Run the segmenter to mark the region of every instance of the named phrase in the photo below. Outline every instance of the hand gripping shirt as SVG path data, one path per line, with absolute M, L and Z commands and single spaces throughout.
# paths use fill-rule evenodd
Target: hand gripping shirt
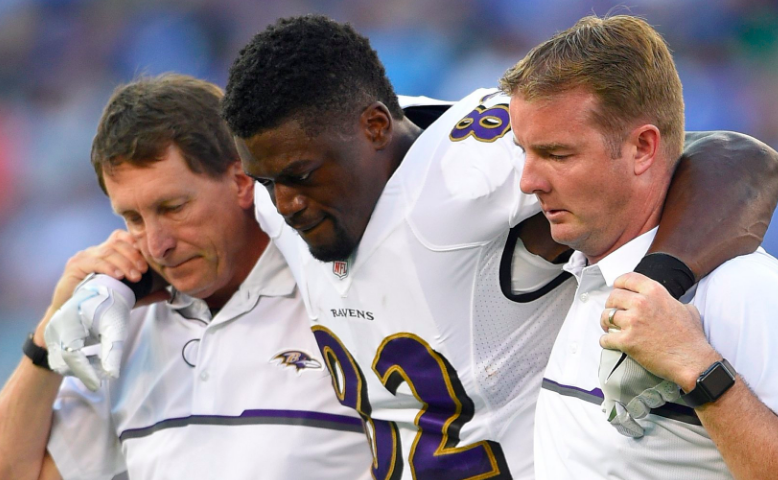
M 598 374 L 600 358 L 604 351 L 600 346 L 600 316 L 617 277 L 633 270 L 648 249 L 656 233 L 654 229 L 634 239 L 593 265 L 587 265 L 585 255 L 575 252 L 564 269 L 573 273 L 578 283 L 576 296 L 553 347 L 537 406 L 535 436 L 535 464 L 538 479 L 558 480 L 571 479 L 686 479 L 715 480 L 732 478 L 721 455 L 691 408 L 682 404 L 668 403 L 651 411 L 647 416 L 635 421 L 645 430 L 641 438 L 632 438 L 619 433 L 606 419 L 601 406 L 603 395 Z M 775 353 L 778 348 L 778 324 L 774 321 L 778 307 L 778 261 L 760 249 L 755 253 L 738 257 L 723 264 L 703 279 L 681 299 L 699 309 L 705 335 L 712 346 L 731 363 L 761 401 L 774 411 L 778 411 L 778 363 Z
M 513 256 L 518 231 L 511 228 L 540 210 L 535 197 L 521 194 L 519 184 L 524 158 L 509 132 L 508 97 L 491 90 L 479 90 L 452 106 L 420 135 L 386 185 L 355 253 L 346 261 L 324 263 L 312 258 L 304 241 L 277 214 L 265 189 L 257 189 L 257 212 L 260 223 L 284 253 L 301 288 L 324 361 L 333 373 L 333 385 L 342 403 L 357 410 L 365 422 L 374 455 L 373 473 L 374 479 L 499 479 L 532 477 L 532 425 L 534 408 L 543 370 L 554 338 L 569 305 L 574 285 L 563 277 L 542 291 L 524 295 L 510 294 L 511 264 L 521 260 L 527 269 L 547 270 L 545 263 L 528 254 Z
M 212 319 L 205 302 L 176 292 L 170 301 L 132 310 L 120 379 L 105 381 L 97 392 L 90 392 L 76 378 L 66 378 L 56 401 L 48 449 L 64 479 L 109 479 L 126 469 L 132 479 L 272 480 L 287 479 L 369 479 L 371 459 L 360 420 L 353 411 L 340 405 L 332 391 L 330 378 L 314 339 L 293 278 L 276 248 L 270 244 L 238 291 Z

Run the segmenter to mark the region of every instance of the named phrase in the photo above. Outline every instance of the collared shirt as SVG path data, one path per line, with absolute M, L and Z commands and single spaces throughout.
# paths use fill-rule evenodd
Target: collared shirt
M 133 479 L 262 479 L 275 480 L 283 478 L 368 479 L 371 457 L 359 417 L 339 404 L 332 388 L 332 382 L 317 348 L 294 281 L 278 250 L 271 244 L 236 293 L 213 318 L 204 301 L 174 291 L 171 301 L 133 310 L 120 379 L 107 381 L 97 392 L 88 392 L 77 379 L 66 378 L 55 405 L 54 419 L 48 448 L 64 479 L 109 479 L 125 469 Z
M 603 333 L 599 325 L 600 317 L 615 280 L 621 275 L 633 270 L 648 249 L 656 233 L 655 229 L 636 238 L 593 265 L 587 265 L 584 254 L 576 252 L 565 267 L 578 281 L 575 298 L 554 345 L 545 374 L 536 412 L 535 435 L 535 464 L 537 479 L 642 479 L 673 478 L 718 479 L 731 478 L 721 456 L 705 430 L 688 407 L 670 405 L 678 415 L 661 416 L 653 413 L 637 421 L 646 431 L 641 439 L 624 436 L 608 423 L 600 405 L 603 398 L 598 376 L 598 367 L 602 351 L 598 340 Z M 714 348 L 732 363 L 762 401 L 774 410 L 778 410 L 778 360 L 774 354 L 778 345 L 778 322 L 773 321 L 778 304 L 778 262 L 761 250 L 727 262 L 701 281 L 685 298 L 696 306 L 701 314 L 705 335 Z

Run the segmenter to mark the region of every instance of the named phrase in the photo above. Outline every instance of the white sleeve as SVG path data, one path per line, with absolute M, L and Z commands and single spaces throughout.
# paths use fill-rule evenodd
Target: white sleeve
M 705 333 L 713 347 L 730 362 L 760 400 L 778 414 L 778 364 L 778 324 L 775 320 L 778 304 L 778 261 L 765 253 L 756 252 L 727 262 L 701 281 L 693 303 L 701 310 Z
M 555 279 L 563 272 L 563 264 L 556 264 L 549 262 L 542 257 L 534 254 L 528 251 L 520 238 L 517 238 L 516 244 L 514 248 L 511 265 L 511 289 L 513 294 L 518 294 L 531 292 L 535 292 Z
M 266 188 L 259 183 L 255 183 L 254 195 L 255 203 L 255 216 L 262 230 L 269 235 L 271 239 L 275 239 L 280 236 L 285 222 L 283 218 L 277 211 Z
M 405 159 L 428 167 L 425 172 L 420 168 L 409 172 L 404 164 L 400 169 L 408 178 L 406 182 L 411 209 L 409 219 L 418 238 L 431 250 L 443 250 L 483 245 L 540 210 L 536 197 L 521 193 L 520 180 L 524 164 L 524 152 L 514 143 L 508 116 L 508 97 L 488 90 L 480 90 L 463 100 L 450 109 L 415 142 Z M 469 126 L 491 124 L 489 129 L 468 131 Z
M 111 408 L 107 392 L 107 382 L 96 392 L 88 391 L 78 379 L 67 377 L 64 381 L 54 405 L 52 428 L 47 448 L 64 480 L 110 480 L 116 475 L 126 470 L 120 442 L 111 417 Z

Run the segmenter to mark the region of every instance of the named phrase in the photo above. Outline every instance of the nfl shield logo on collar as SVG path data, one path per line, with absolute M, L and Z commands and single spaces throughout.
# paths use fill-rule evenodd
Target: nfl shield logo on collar
M 333 264 L 333 273 L 341 279 L 345 278 L 348 274 L 348 261 L 334 261 Z

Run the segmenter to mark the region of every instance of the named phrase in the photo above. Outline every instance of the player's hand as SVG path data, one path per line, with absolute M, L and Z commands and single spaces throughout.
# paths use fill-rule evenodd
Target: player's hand
M 679 385 L 687 391 L 693 388 L 700 373 L 720 357 L 706 340 L 698 310 L 692 305 L 685 305 L 676 300 L 658 283 L 640 274 L 632 272 L 621 276 L 614 281 L 614 289 L 606 302 L 604 311 L 601 316 L 601 326 L 607 333 L 600 338 L 600 344 L 604 349 L 619 350 L 627 354 L 651 373 Z M 609 315 L 612 308 L 616 308 L 615 315 Z
M 676 401 L 681 396 L 677 385 L 670 381 L 661 379 L 646 370 L 632 358 L 617 350 L 603 350 L 600 361 L 599 370 L 599 379 L 604 398 L 602 409 L 608 421 L 621 434 L 635 438 L 642 437 L 644 433 L 643 427 L 636 421 L 648 415 L 653 408 L 657 408 L 668 402 Z
M 55 312 L 45 329 L 44 336 L 48 352 L 49 366 L 60 375 L 73 375 L 79 378 L 90 390 L 94 391 L 101 385 L 101 377 L 106 375 L 115 378 L 119 376 L 123 345 L 126 339 L 130 311 L 135 302 L 135 296 L 130 288 L 119 281 L 105 275 L 96 275 L 77 287 L 72 297 L 59 309 Z M 100 346 L 99 361 L 92 365 L 83 348 L 99 342 Z
M 126 231 L 116 230 L 102 243 L 79 252 L 69 259 L 62 276 L 58 282 L 53 295 L 52 302 L 35 335 L 39 342 L 45 341 L 49 350 L 49 359 L 55 370 L 63 374 L 74 374 L 80 378 L 91 388 L 96 388 L 100 381 L 95 372 L 104 370 L 118 376 L 118 350 L 111 354 L 107 343 L 116 341 L 122 329 L 112 332 L 117 327 L 108 328 L 111 322 L 104 326 L 107 334 L 104 341 L 109 354 L 103 355 L 102 364 L 96 369 L 87 368 L 86 357 L 62 350 L 62 345 L 75 351 L 90 342 L 97 342 L 99 337 L 92 337 L 100 334 L 96 324 L 90 333 L 79 320 L 78 304 L 87 300 L 88 293 L 83 292 L 66 307 L 78 285 L 91 273 L 105 274 L 117 279 L 125 278 L 131 281 L 138 281 L 142 273 L 148 271 L 148 265 L 136 245 L 134 237 Z M 56 316 L 56 325 L 49 331 L 48 336 L 44 333 Z M 65 357 L 77 367 L 72 370 L 65 361 Z M 98 302 L 97 298 L 92 298 L 88 303 Z M 90 320 L 83 320 L 91 324 Z

